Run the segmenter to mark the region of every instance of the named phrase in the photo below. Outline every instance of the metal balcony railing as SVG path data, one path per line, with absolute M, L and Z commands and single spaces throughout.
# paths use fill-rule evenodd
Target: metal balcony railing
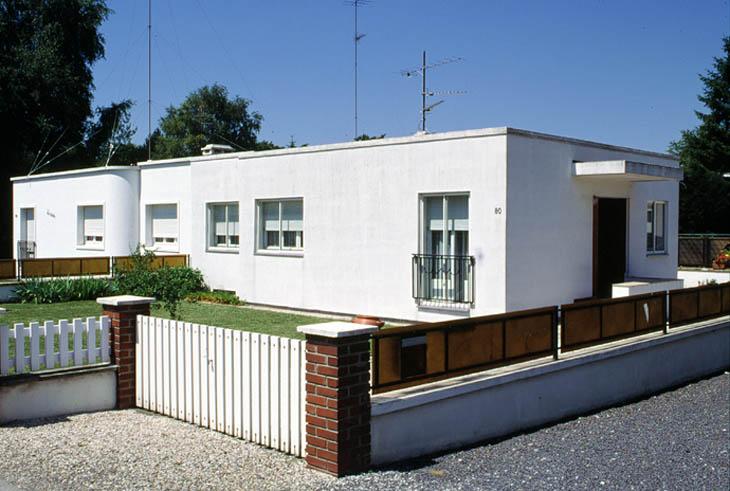
M 414 254 L 412 258 L 412 294 L 414 299 L 419 302 L 441 304 L 474 304 L 474 267 L 475 261 L 473 256 L 437 255 Z

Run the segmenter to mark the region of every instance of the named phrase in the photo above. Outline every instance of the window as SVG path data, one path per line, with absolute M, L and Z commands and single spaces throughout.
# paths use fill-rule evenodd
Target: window
M 178 236 L 179 232 L 178 223 L 178 212 L 176 204 L 147 205 L 147 246 L 162 250 L 168 250 L 177 251 L 178 247 Z
M 21 208 L 20 213 L 20 241 L 35 242 L 35 214 L 33 208 Z
M 303 250 L 304 246 L 303 229 L 303 199 L 293 199 L 290 200 L 262 201 L 258 203 L 258 250 Z
M 440 195 L 423 197 L 423 208 L 424 212 L 423 225 L 423 253 L 433 255 L 460 256 L 467 256 L 469 249 L 468 239 L 469 233 L 469 222 L 468 195 Z M 442 220 L 445 215 L 447 220 Z
M 209 232 L 208 247 L 215 248 L 239 249 L 239 207 L 237 203 L 208 204 L 208 234 Z
M 662 201 L 654 201 L 647 204 L 647 232 L 646 236 L 647 244 L 647 252 L 652 253 L 666 253 L 666 213 L 667 203 Z
M 102 205 L 91 205 L 89 206 L 82 206 L 78 207 L 78 219 L 79 223 L 78 228 L 79 232 L 78 245 L 93 248 L 103 248 L 104 228 L 104 217 Z

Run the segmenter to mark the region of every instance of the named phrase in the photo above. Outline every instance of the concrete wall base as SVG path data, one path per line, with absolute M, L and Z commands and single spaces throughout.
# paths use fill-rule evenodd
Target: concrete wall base
M 23 420 L 113 409 L 116 404 L 116 366 L 109 365 L 79 368 L 55 370 L 37 374 L 28 374 L 0 378 L 0 424 Z
M 616 345 L 596 351 L 572 354 L 569 358 L 496 375 L 485 374 L 480 378 L 435 388 L 427 385 L 417 392 L 410 388 L 373 397 L 371 428 L 373 465 L 379 465 L 444 451 L 508 435 L 635 399 L 726 369 L 730 366 L 730 316 L 716 320 L 673 331 L 666 335 L 652 335 L 633 342 Z

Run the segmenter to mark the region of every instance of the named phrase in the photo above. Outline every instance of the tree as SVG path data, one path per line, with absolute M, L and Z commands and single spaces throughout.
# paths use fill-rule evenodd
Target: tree
M 263 118 L 259 113 L 249 110 L 250 101 L 241 97 L 229 98 L 228 90 L 222 85 L 216 84 L 211 86 L 205 86 L 191 93 L 179 107 L 169 106 L 161 120 L 159 137 L 153 140 L 153 153 L 155 158 L 173 158 L 199 154 L 202 147 L 210 143 L 232 144 L 237 150 L 257 150 L 257 134 L 260 130 Z
M 723 42 L 724 56 L 715 59 L 713 68 L 700 77 L 705 86 L 702 94 L 697 97 L 709 111 L 705 112 L 695 112 L 701 124 L 695 129 L 683 131 L 680 139 L 671 144 L 670 151 L 679 156 L 685 175 L 684 180 L 680 187 L 680 232 L 705 232 L 726 233 L 730 232 L 730 179 L 724 176 L 730 172 L 730 37 L 724 37 Z
M 86 121 L 92 114 L 91 105 L 93 82 L 91 66 L 104 55 L 104 39 L 98 29 L 110 12 L 104 0 L 14 0 L 0 2 L 0 153 L 0 253 L 0 257 L 7 257 L 12 251 L 12 189 L 9 179 L 12 175 L 27 174 L 35 160 L 52 159 L 65 151 L 52 165 L 53 170 L 68 168 L 71 162 L 78 166 L 77 157 L 83 146 L 72 147 L 82 141 L 86 133 Z
M 108 106 L 96 108 L 96 119 L 87 123 L 86 133 L 84 145 L 84 155 L 80 160 L 86 162 L 92 162 L 98 165 L 110 164 L 123 165 L 128 165 L 147 159 L 147 150 L 146 146 L 132 144 L 132 138 L 136 132 L 136 128 L 132 126 L 130 112 L 133 105 L 132 101 L 127 99 L 117 103 L 112 103 Z
M 381 139 L 385 138 L 386 134 L 382 134 L 373 136 L 371 136 L 367 134 L 363 134 L 354 138 L 354 141 L 364 141 Z

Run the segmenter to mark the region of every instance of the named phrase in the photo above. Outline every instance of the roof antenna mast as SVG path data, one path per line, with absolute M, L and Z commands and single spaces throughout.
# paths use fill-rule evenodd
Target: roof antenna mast
M 353 7 L 354 9 L 354 34 L 353 38 L 354 44 L 354 138 L 359 137 L 358 130 L 358 46 L 360 41 L 367 35 L 358 31 L 358 10 L 360 6 L 370 5 L 371 0 L 349 0 L 344 3 Z
M 417 74 L 421 74 L 421 104 L 419 132 L 426 133 L 427 131 L 426 121 L 427 113 L 431 112 L 435 107 L 445 102 L 443 99 L 429 105 L 427 97 L 439 96 L 462 95 L 466 93 L 465 91 L 433 91 L 428 89 L 426 84 L 427 72 L 429 69 L 448 64 L 463 61 L 463 58 L 457 57 L 447 58 L 431 64 L 427 66 L 426 51 L 424 50 L 422 54 L 422 63 L 420 67 L 409 70 L 402 70 L 401 73 L 404 76 L 409 78 Z
M 152 101 L 151 97 L 152 69 L 152 63 L 151 59 L 152 49 L 152 0 L 148 0 L 148 161 L 151 160 L 151 134 L 152 118 L 151 111 Z

